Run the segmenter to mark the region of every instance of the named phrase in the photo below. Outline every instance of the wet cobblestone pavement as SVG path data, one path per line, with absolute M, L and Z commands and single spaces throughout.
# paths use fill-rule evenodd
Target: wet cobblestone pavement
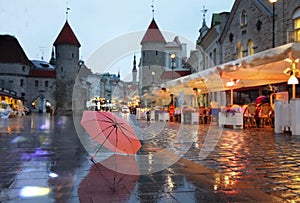
M 82 145 L 73 126 L 73 121 L 66 117 L 53 117 L 45 115 L 33 114 L 29 116 L 12 118 L 8 120 L 0 120 L 0 202 L 122 202 L 300 202 L 300 138 L 286 134 L 274 134 L 271 127 L 253 129 L 235 130 L 226 128 L 222 129 L 218 128 L 216 124 L 208 125 L 181 125 L 177 123 L 168 123 L 158 122 L 155 128 L 145 121 L 138 121 L 132 120 L 132 124 L 136 126 L 137 132 L 142 138 L 151 132 L 155 135 L 151 139 L 143 140 L 143 146 L 139 153 L 151 158 L 156 152 L 166 148 L 165 152 L 171 159 L 174 152 L 182 151 L 182 157 L 178 161 L 162 170 L 153 173 L 136 175 L 122 175 L 93 164 L 89 161 L 90 156 Z M 173 142 L 175 136 L 181 129 L 184 138 Z M 120 157 L 128 163 L 132 163 L 129 157 Z M 149 166 L 162 163 L 149 163 Z M 112 181 L 107 177 L 113 176 Z M 209 137 L 212 133 L 216 137 Z M 134 164 L 130 164 L 132 171 Z M 186 146 L 190 148 L 185 152 Z M 115 156 L 114 160 L 120 158 Z M 107 187 L 108 183 L 112 184 Z

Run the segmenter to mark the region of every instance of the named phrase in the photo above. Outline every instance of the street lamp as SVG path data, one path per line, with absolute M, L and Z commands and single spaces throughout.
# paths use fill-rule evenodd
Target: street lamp
M 150 74 L 152 74 L 152 84 L 154 87 L 154 80 L 155 72 L 154 71 Z
M 171 64 L 172 74 L 172 81 L 173 79 L 173 74 L 174 70 L 175 66 L 174 68 L 175 63 L 175 59 L 176 57 L 175 53 L 172 53 L 170 56 L 171 60 Z
M 275 46 L 275 3 L 278 1 L 276 0 L 269 0 L 270 3 L 272 3 L 273 12 L 272 13 L 273 20 L 271 21 L 273 21 L 272 24 L 272 48 L 276 47 Z
M 299 84 L 299 82 L 296 76 L 300 75 L 300 71 L 296 66 L 299 61 L 299 58 L 294 60 L 289 58 L 288 58 L 286 59 L 285 60 L 285 61 L 290 63 L 292 64 L 292 68 L 286 68 L 284 71 L 284 72 L 286 75 L 290 75 L 290 77 L 287 83 L 290 85 L 292 85 L 292 98 L 295 99 L 296 97 L 296 84 Z

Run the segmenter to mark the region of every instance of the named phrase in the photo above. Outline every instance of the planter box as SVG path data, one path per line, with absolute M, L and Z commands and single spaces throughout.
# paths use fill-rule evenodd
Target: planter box
M 234 129 L 242 129 L 243 127 L 243 113 L 237 113 L 239 112 L 233 113 L 231 113 L 219 112 L 219 117 L 218 119 L 219 127 L 224 127 L 226 125 L 232 125 Z
M 159 113 L 158 116 L 158 120 L 161 121 L 169 121 L 169 113 L 163 112 L 165 113 Z

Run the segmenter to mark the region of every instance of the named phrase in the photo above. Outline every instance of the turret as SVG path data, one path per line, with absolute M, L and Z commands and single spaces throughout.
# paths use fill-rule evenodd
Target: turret
M 79 65 L 78 67 L 79 57 L 79 52 L 80 44 L 69 24 L 67 20 L 62 29 L 54 43 L 55 48 L 56 60 L 56 76 L 57 80 L 56 83 L 57 105 L 57 109 L 58 113 L 62 113 L 64 114 L 72 111 L 72 101 L 73 87 L 77 76 L 79 71 Z

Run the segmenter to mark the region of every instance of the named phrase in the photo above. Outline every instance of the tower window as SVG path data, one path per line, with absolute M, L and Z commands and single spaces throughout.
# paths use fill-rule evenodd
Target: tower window
M 65 71 L 64 70 L 62 66 L 61 68 L 61 72 Z
M 74 53 L 72 53 L 72 58 L 74 58 Z
M 35 87 L 38 87 L 39 83 L 39 81 L 37 80 L 35 80 Z
M 26 68 L 25 66 L 22 66 L 22 71 L 25 72 Z
M 20 87 L 23 87 L 24 85 L 24 79 L 21 79 L 20 82 Z
M 158 51 L 156 51 L 156 55 L 158 55 Z
M 247 25 L 247 14 L 245 10 L 243 10 L 241 15 L 240 18 L 240 26 L 242 27 Z
M 48 81 L 45 81 L 45 87 L 48 87 L 49 83 Z

